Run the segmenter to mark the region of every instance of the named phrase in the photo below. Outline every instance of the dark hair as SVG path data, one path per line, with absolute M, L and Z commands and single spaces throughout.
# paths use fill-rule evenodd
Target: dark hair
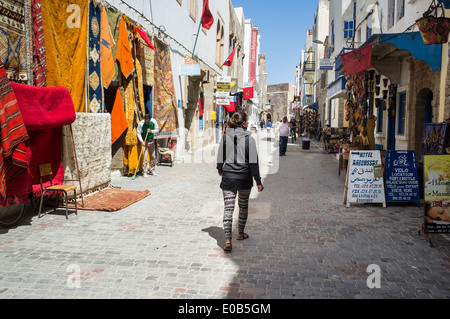
M 239 112 L 235 112 L 229 121 L 228 124 L 230 128 L 235 128 L 242 127 L 243 122 L 247 121 L 248 118 L 246 113 L 242 111 L 237 111 Z
M 144 119 L 146 120 L 150 120 L 151 119 L 150 114 L 145 114 Z

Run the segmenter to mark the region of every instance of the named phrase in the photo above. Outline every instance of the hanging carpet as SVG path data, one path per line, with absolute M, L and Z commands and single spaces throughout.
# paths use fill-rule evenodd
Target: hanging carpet
M 0 124 L 1 122 L 0 138 L 0 206 L 5 206 L 26 201 L 28 174 L 26 173 L 28 169 L 27 151 L 26 144 L 29 138 L 19 107 L 17 100 L 10 82 L 2 65 L 0 62 Z
M 153 117 L 157 120 L 160 132 L 156 137 L 156 138 L 177 136 L 178 120 L 178 110 L 176 102 L 175 90 L 172 72 L 171 60 L 169 47 L 156 39 L 155 43 L 156 52 L 154 61 L 155 69 L 154 74 L 155 78 L 154 89 L 154 108 Z
M 26 84 L 33 84 L 32 66 L 33 56 L 33 46 L 31 4 L 30 0 L 2 0 L 0 3 L 0 57 L 10 81 Z
M 88 33 L 87 27 L 88 9 L 88 1 L 84 0 L 61 0 L 57 1 L 49 0 L 41 0 L 44 34 L 46 53 L 46 66 L 47 64 L 46 82 L 48 87 L 62 86 L 68 88 L 72 97 L 74 106 L 76 112 L 86 112 L 86 74 Z
M 88 113 L 103 113 L 103 92 L 102 88 L 100 56 L 101 52 L 100 46 L 101 16 L 102 8 L 101 4 L 94 1 L 89 1 L 89 45 L 88 49 L 89 59 L 88 68 L 89 66 L 88 77 Z

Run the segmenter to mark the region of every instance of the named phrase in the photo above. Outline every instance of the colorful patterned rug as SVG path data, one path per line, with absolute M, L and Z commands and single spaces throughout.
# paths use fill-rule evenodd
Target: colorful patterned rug
M 92 195 L 84 197 L 84 206 L 83 208 L 81 200 L 77 200 L 78 210 L 101 211 L 106 211 L 111 212 L 120 210 L 133 204 L 143 199 L 151 194 L 149 190 L 139 191 L 132 190 L 112 189 L 106 189 L 98 192 Z M 73 209 L 74 205 L 72 204 L 68 206 Z

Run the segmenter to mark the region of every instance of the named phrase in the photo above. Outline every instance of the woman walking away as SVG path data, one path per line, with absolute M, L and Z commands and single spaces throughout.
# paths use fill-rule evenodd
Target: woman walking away
M 257 185 L 258 192 L 262 192 L 264 188 L 262 184 L 259 169 L 258 157 L 255 140 L 247 130 L 248 124 L 248 118 L 245 112 L 239 111 L 234 114 L 228 123 L 229 127 L 223 136 L 218 149 L 217 167 L 219 175 L 223 177 L 220 186 L 223 192 L 224 202 L 225 207 L 223 220 L 225 235 L 225 244 L 224 251 L 232 251 L 232 221 L 236 198 L 238 195 L 239 217 L 239 233 L 236 239 L 243 240 L 249 237 L 244 231 L 247 222 L 249 201 L 250 194 L 254 179 Z

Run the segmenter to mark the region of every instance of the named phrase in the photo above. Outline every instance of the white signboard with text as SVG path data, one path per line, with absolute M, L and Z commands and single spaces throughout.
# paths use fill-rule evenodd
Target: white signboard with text
M 351 151 L 350 154 L 347 174 L 346 187 L 347 185 L 346 201 L 347 207 L 350 207 L 350 203 L 382 203 L 384 208 L 386 206 L 385 193 L 383 179 L 383 175 L 381 171 L 381 160 L 380 151 L 371 151 L 360 150 L 356 151 Z

